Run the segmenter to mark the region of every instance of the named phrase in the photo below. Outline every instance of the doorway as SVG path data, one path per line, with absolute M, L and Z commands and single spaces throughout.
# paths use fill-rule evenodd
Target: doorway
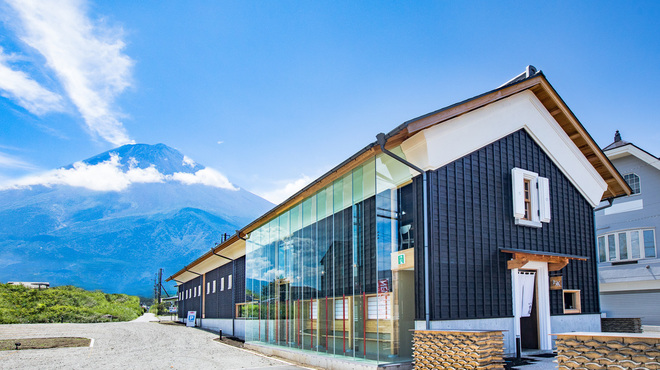
M 512 269 L 514 314 L 515 335 L 520 339 L 521 348 L 525 349 L 552 350 L 550 316 L 550 309 L 548 265 L 546 262 L 530 261 L 519 269 Z
M 522 305 L 520 321 L 521 339 L 521 345 L 522 349 L 539 349 L 538 331 L 537 292 L 536 272 L 528 270 L 521 270 L 518 272 L 521 283 L 522 292 L 521 297 L 522 301 Z

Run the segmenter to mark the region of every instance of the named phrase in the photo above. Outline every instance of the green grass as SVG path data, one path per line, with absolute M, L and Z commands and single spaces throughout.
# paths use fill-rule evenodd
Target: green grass
M 107 294 L 100 291 L 87 291 L 81 288 L 70 286 L 63 286 L 40 290 L 6 284 L 0 284 L 0 324 L 25 323 L 54 323 L 58 322 L 81 323 L 114 321 L 108 316 L 113 316 L 115 321 L 128 321 L 136 318 L 143 313 L 137 296 L 130 296 L 123 294 Z
M 20 343 L 19 350 L 32 349 L 45 349 L 52 348 L 75 347 L 87 347 L 90 345 L 91 339 L 87 338 L 73 337 L 56 337 L 54 338 L 26 338 L 14 339 L 0 340 L 0 351 L 13 350 L 17 349 L 15 343 Z

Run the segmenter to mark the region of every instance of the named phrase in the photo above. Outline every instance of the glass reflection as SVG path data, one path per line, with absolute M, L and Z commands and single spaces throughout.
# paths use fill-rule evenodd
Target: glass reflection
M 282 346 L 335 355 L 387 362 L 405 360 L 401 347 L 410 348 L 410 343 L 399 344 L 401 330 L 412 328 L 412 319 L 402 326 L 397 291 L 401 283 L 392 269 L 392 254 L 414 246 L 412 205 L 414 201 L 410 171 L 407 167 L 387 156 L 377 156 L 251 233 L 246 244 L 246 303 L 237 308 L 246 321 L 246 341 Z M 402 279 L 407 282 L 406 290 L 415 291 L 411 280 Z M 414 304 L 404 315 L 414 315 Z

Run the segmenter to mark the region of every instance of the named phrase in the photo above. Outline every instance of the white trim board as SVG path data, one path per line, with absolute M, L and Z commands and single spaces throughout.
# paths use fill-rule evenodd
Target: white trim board
M 597 207 L 608 185 L 532 92 L 524 91 L 514 95 L 421 131 L 402 143 L 401 147 L 407 160 L 426 170 L 435 170 L 521 129 L 525 129 L 550 158 L 593 207 Z
M 610 207 L 604 209 L 604 215 L 609 215 L 627 212 L 631 211 L 642 210 L 643 208 L 643 199 L 636 200 L 624 202 L 614 204 Z
M 656 158 L 633 145 L 634 144 L 626 144 L 626 145 L 612 149 L 608 150 L 604 152 L 609 159 L 612 160 L 629 155 L 636 157 L 657 169 L 660 170 L 660 159 Z

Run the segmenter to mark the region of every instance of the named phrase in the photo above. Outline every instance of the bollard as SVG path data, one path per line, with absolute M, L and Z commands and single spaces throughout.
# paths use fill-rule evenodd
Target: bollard
M 222 336 L 223 332 L 222 334 L 222 329 L 220 329 L 219 332 L 219 339 L 222 340 Z

